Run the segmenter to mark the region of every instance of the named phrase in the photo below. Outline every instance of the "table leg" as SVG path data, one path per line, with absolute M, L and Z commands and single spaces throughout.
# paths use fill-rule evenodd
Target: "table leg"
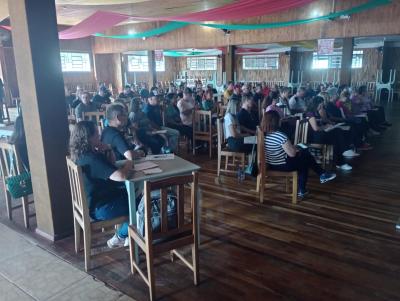
M 137 211 L 136 204 L 136 186 L 134 182 L 130 181 L 126 181 L 125 183 L 128 195 L 129 205 L 129 223 L 130 225 L 134 225 L 136 227 L 137 223 L 136 212 Z M 135 260 L 138 265 L 139 263 L 139 251 L 138 246 L 135 242 Z

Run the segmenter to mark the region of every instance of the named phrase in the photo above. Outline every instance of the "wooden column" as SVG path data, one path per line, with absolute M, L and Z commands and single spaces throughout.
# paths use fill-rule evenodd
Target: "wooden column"
M 390 70 L 396 69 L 396 65 L 395 63 L 398 59 L 397 55 L 398 53 L 396 50 L 394 43 L 392 43 L 385 41 L 384 43 L 382 57 L 382 80 L 385 84 L 386 83 L 390 80 Z M 398 78 L 399 74 L 400 74 L 400 70 L 397 70 L 396 78 Z
M 113 60 L 112 58 L 114 70 L 113 68 L 113 80 L 115 85 L 120 93 L 123 89 L 126 83 L 125 68 L 126 63 L 124 61 L 124 57 L 122 53 L 118 53 L 116 54 L 112 54 L 113 58 Z
M 288 81 L 290 81 L 291 72 L 293 71 L 293 83 L 297 83 L 300 79 L 299 74 L 300 71 L 302 71 L 302 56 L 297 47 L 291 47 L 289 54 L 290 56 L 289 64 Z
M 226 82 L 233 81 L 235 80 L 235 46 L 231 45 L 232 46 L 227 46 L 226 51 L 226 53 L 224 55 L 223 68 L 223 72 L 227 73 L 226 74 Z
M 354 40 L 353 38 L 344 38 L 343 41 L 342 59 L 340 73 L 340 85 L 346 85 L 350 86 L 351 84 L 351 70 L 353 54 Z
M 9 6 L 18 82 L 24 87 L 20 92 L 32 179 L 33 185 L 37 224 L 37 232 L 50 240 L 60 239 L 72 233 L 73 225 L 69 182 L 65 160 L 69 136 L 62 74 L 61 67 L 55 4 L 55 0 L 9 0 Z
M 154 50 L 150 50 L 149 52 L 148 50 L 148 59 L 149 75 L 148 79 L 149 89 L 151 89 L 151 87 L 155 86 L 157 82 L 156 64 L 155 57 L 155 52 Z

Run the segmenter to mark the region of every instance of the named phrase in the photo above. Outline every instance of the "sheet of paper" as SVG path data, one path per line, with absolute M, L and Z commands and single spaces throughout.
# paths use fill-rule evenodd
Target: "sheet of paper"
M 135 164 L 134 169 L 136 171 L 142 171 L 144 170 L 153 168 L 158 167 L 158 165 L 154 163 L 149 161 L 145 161 L 145 162 Z
M 159 167 L 155 167 L 157 168 L 147 169 L 142 171 L 143 173 L 147 175 L 152 174 L 161 173 L 162 171 Z
M 145 157 L 145 160 L 149 161 L 154 160 L 169 160 L 174 159 L 174 154 L 160 154 L 158 155 L 149 155 Z
M 255 136 L 246 136 L 248 137 L 244 137 L 244 144 L 253 144 L 257 143 L 257 137 Z

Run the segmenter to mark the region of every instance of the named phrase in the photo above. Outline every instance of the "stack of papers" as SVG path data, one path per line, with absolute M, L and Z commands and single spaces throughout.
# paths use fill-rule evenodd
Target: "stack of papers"
M 152 162 L 150 162 L 146 161 L 141 163 L 135 164 L 134 169 L 136 171 L 142 171 L 144 170 L 153 168 L 158 167 L 158 165 Z
M 148 169 L 142 171 L 143 173 L 147 175 L 152 174 L 160 173 L 163 171 L 158 167 L 154 168 Z

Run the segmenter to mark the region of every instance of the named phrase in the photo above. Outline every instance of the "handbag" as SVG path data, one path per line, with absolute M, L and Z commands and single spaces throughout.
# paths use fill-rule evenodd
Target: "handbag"
M 258 173 L 258 169 L 256 161 L 256 155 L 255 153 L 256 143 L 253 143 L 252 151 L 249 163 L 246 167 L 245 172 L 245 174 L 249 175 L 253 177 L 256 177 Z
M 33 193 L 31 177 L 31 173 L 24 167 L 25 171 L 20 174 L 7 177 L 5 181 L 7 189 L 13 198 L 17 199 L 28 195 Z M 14 154 L 9 153 L 10 168 L 11 174 L 15 174 L 14 161 Z

